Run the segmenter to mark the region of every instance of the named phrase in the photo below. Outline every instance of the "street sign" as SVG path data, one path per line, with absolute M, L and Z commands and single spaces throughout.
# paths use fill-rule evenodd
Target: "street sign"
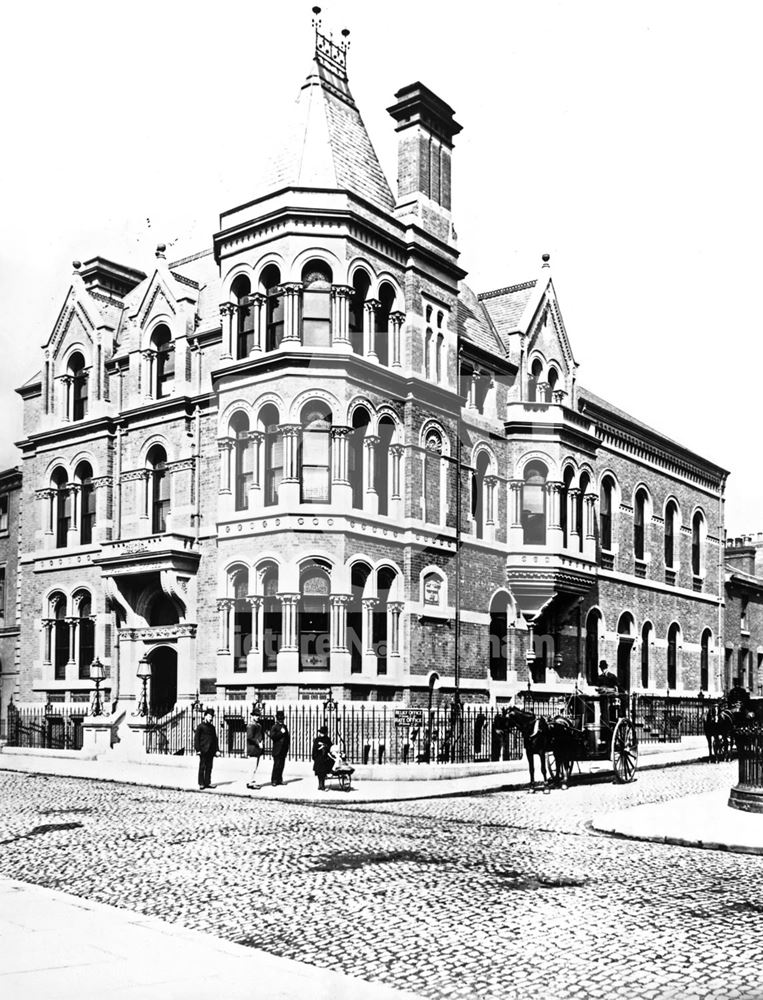
M 395 709 L 395 727 L 406 727 L 421 726 L 423 723 L 423 710 L 419 709 Z

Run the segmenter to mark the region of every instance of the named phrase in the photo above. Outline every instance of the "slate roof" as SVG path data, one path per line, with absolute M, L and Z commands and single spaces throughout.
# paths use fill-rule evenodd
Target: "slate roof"
M 324 188 L 351 192 L 387 212 L 394 209 L 394 198 L 358 109 L 351 95 L 345 69 L 317 51 L 310 72 L 297 100 L 293 114 L 270 162 L 265 164 L 257 181 L 258 194 L 286 187 Z
M 459 294 L 457 303 L 456 320 L 458 336 L 493 355 L 504 357 L 508 354 L 508 343 L 503 340 L 491 323 L 478 296 L 462 281 L 459 286 Z
M 616 407 L 608 401 L 582 386 L 578 385 L 576 391 L 577 406 L 579 410 L 583 410 L 583 405 L 587 402 L 605 410 L 613 416 L 621 419 L 650 434 L 660 438 L 669 444 L 685 450 L 683 446 L 668 437 L 664 434 L 634 417 L 630 414 Z
M 500 336 L 507 337 L 519 330 L 519 324 L 537 282 L 534 280 L 479 294 L 478 298 Z

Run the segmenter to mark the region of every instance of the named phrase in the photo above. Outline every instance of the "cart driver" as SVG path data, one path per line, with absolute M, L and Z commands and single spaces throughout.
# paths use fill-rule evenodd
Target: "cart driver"
M 618 681 L 616 676 L 609 667 L 606 660 L 601 660 L 599 666 L 599 675 L 597 681 L 597 687 L 608 690 L 616 691 L 618 688 Z

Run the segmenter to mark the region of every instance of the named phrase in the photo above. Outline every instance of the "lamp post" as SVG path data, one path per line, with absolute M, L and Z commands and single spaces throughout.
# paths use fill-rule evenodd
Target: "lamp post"
M 339 706 L 337 701 L 333 698 L 333 694 L 330 688 L 327 698 L 323 703 L 324 711 L 324 717 L 327 721 L 329 728 L 331 728 L 331 716 L 333 712 L 336 712 L 336 721 L 335 730 L 338 737 L 338 710 Z
M 103 714 L 102 706 L 100 696 L 100 685 L 105 676 L 105 669 L 100 660 L 96 657 L 93 661 L 90 668 L 90 677 L 95 683 L 95 696 L 92 707 L 91 716 L 99 716 Z
M 147 685 L 152 673 L 151 665 L 144 656 L 139 662 L 137 672 L 137 677 L 142 681 L 142 691 L 138 706 L 138 715 L 145 718 L 149 713 L 147 697 Z

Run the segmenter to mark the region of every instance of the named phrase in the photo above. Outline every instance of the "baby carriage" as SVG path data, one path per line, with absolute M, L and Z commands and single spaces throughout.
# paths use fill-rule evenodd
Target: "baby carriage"
M 332 744 L 329 755 L 333 759 L 334 763 L 332 769 L 327 776 L 337 778 L 341 790 L 346 791 L 351 791 L 351 777 L 354 772 L 354 768 L 346 761 L 344 754 L 344 748 L 340 742 Z

